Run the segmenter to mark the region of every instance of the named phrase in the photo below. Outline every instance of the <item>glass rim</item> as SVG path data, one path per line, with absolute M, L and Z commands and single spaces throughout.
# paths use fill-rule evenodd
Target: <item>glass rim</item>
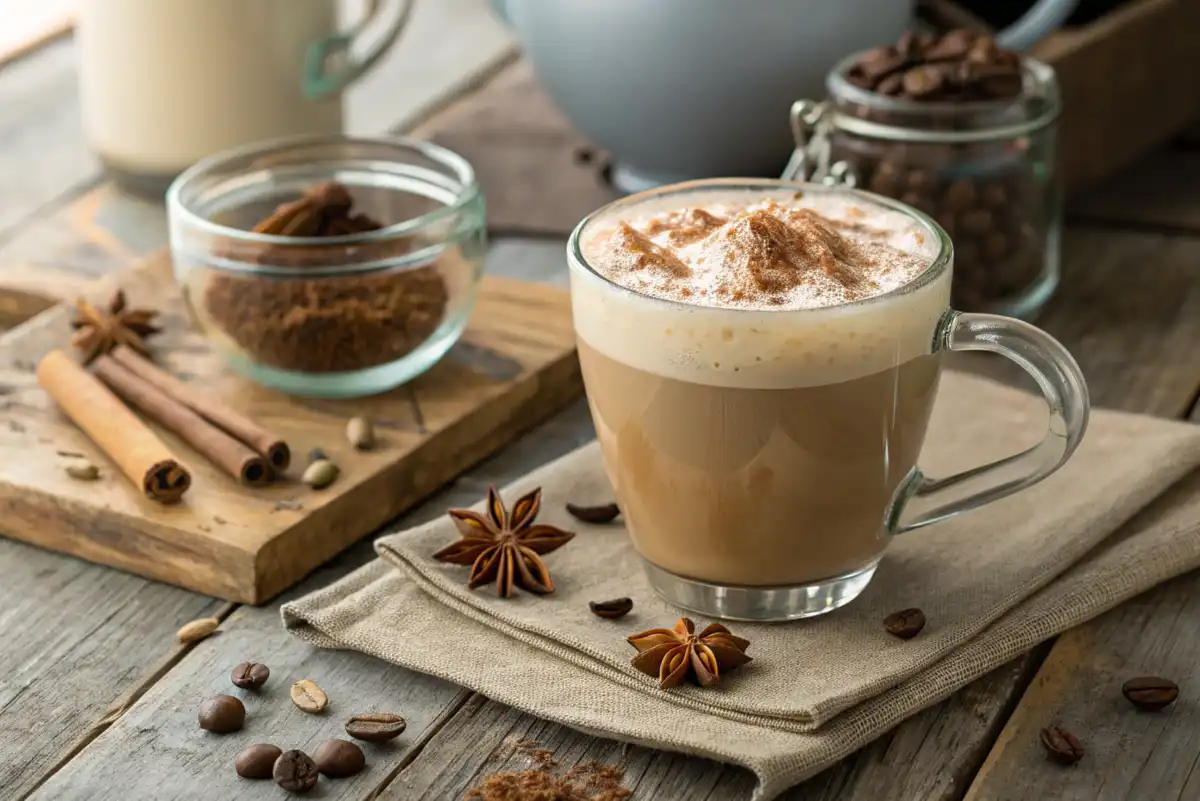
M 570 270 L 598 279 L 612 291 L 667 308 L 685 311 L 712 311 L 748 314 L 769 314 L 773 315 L 830 313 L 882 302 L 917 291 L 933 283 L 951 267 L 953 259 L 953 244 L 947 232 L 929 215 L 897 200 L 861 189 L 778 179 L 723 178 L 696 180 L 659 187 L 619 198 L 589 213 L 574 228 L 567 242 L 568 266 Z M 865 203 L 878 205 L 903 214 L 923 226 L 938 241 L 938 250 L 930 264 L 908 282 L 887 292 L 854 301 L 821 307 L 794 309 L 754 309 L 686 303 L 646 294 L 617 283 L 596 269 L 582 254 L 582 237 L 588 226 L 603 215 L 622 206 L 635 205 L 648 199 L 716 189 L 726 189 L 735 191 L 785 189 L 861 198 Z
M 288 247 L 332 247 L 381 243 L 413 233 L 460 212 L 482 194 L 474 169 L 466 159 L 449 149 L 429 142 L 402 136 L 357 136 L 345 134 L 318 134 L 274 138 L 222 151 L 198 161 L 174 179 L 167 191 L 166 202 L 170 224 L 178 223 L 211 236 L 225 238 L 239 243 Z M 452 203 L 445 204 L 422 214 L 372 231 L 327 237 L 298 237 L 259 233 L 218 223 L 202 215 L 184 199 L 183 194 L 221 167 L 256 156 L 266 156 L 276 151 L 323 144 L 355 144 L 391 147 L 414 152 L 449 170 L 461 186 Z M 312 268 L 299 268 L 245 264 L 238 267 L 216 267 L 250 272 L 295 273 L 312 274 Z

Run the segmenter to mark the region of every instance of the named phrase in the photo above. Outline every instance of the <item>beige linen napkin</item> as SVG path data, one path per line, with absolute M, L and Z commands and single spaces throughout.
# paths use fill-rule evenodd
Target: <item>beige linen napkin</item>
M 377 542 L 382 559 L 324 590 L 283 607 L 284 620 L 297 634 L 321 646 L 352 648 L 459 683 L 530 713 L 593 732 L 742 764 L 759 775 L 759 795 L 766 799 L 836 761 L 901 721 L 1038 643 L 1169 577 L 1200 565 L 1200 478 L 1189 477 L 1157 501 L 1153 500 L 1200 464 L 1200 427 L 1113 412 L 1099 411 L 1080 451 L 1064 469 L 1032 490 L 894 541 L 870 588 L 852 605 L 819 619 L 784 625 L 730 624 L 732 631 L 751 640 L 752 663 L 724 677 L 718 688 L 663 691 L 628 665 L 633 652 L 623 637 L 651 626 L 669 626 L 681 613 L 654 597 L 620 525 L 585 526 L 566 516 L 562 503 L 603 501 L 609 493 L 594 444 L 542 468 L 503 491 L 507 501 L 538 484 L 544 488 L 542 521 L 577 529 L 575 541 L 545 557 L 557 587 L 553 596 L 497 599 L 485 589 L 465 591 L 466 568 L 433 562 L 428 555 L 457 536 L 446 519 Z M 976 378 L 946 375 L 922 462 L 933 475 L 1006 454 L 1040 434 L 1047 416 L 1041 401 Z M 880 627 L 885 614 L 908 605 L 924 608 L 930 622 L 920 636 L 907 642 L 891 638 Z M 585 602 L 621 595 L 634 596 L 636 612 L 617 622 L 592 617 Z M 445 654 L 446 632 L 454 632 L 455 654 Z

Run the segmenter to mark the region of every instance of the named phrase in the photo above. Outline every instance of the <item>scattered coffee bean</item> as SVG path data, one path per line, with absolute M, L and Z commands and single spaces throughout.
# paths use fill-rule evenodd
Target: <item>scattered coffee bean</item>
M 302 481 L 314 489 L 320 489 L 328 486 L 338 477 L 339 470 L 336 464 L 328 460 L 318 460 L 309 465 L 303 474 Z
M 1040 742 L 1046 751 L 1049 758 L 1063 765 L 1070 765 L 1079 761 L 1084 754 L 1084 747 L 1080 740 L 1070 732 L 1059 726 L 1050 726 L 1041 730 L 1040 735 Z
M 373 422 L 367 417 L 355 417 L 348 422 L 346 432 L 348 441 L 357 450 L 370 450 L 376 443 Z
M 99 479 L 99 470 L 97 466 L 85 460 L 79 459 L 75 459 L 65 465 L 64 470 L 71 478 L 82 481 L 93 481 Z
M 209 636 L 216 631 L 220 624 L 219 620 L 213 617 L 209 617 L 191 621 L 180 628 L 175 635 L 179 643 L 192 643 L 197 642 Z
M 633 602 L 631 598 L 625 597 L 606 601 L 598 602 L 589 602 L 589 607 L 594 614 L 602 618 L 614 619 L 622 617 L 630 612 L 633 607 Z
M 593 524 L 603 524 L 608 523 L 615 519 L 620 513 L 619 506 L 615 503 L 594 506 L 581 506 L 568 503 L 565 508 L 575 518 L 583 522 Z
M 228 695 L 219 695 L 205 701 L 200 708 L 198 716 L 199 725 L 204 730 L 216 733 L 227 733 L 239 730 L 243 727 L 245 719 L 245 707 L 239 699 Z
M 307 455 L 307 464 L 311 465 L 313 463 L 319 461 L 328 460 L 328 457 L 322 448 L 311 448 Z
M 403 733 L 406 727 L 406 721 L 402 716 L 386 713 L 366 713 L 352 716 L 345 725 L 345 730 L 348 735 L 356 739 L 369 742 L 381 742 L 393 739 Z
M 264 664 L 259 663 L 243 662 L 236 666 L 231 673 L 231 682 L 238 687 L 248 689 L 257 689 L 264 685 L 270 676 L 270 669 Z
M 261 743 L 249 746 L 239 753 L 235 760 L 235 770 L 239 776 L 251 779 L 268 779 L 273 777 L 273 766 L 282 753 L 281 749 L 272 744 Z
M 315 682 L 306 679 L 295 682 L 291 685 L 290 694 L 293 703 L 300 709 L 311 714 L 319 714 L 325 710 L 329 702 L 328 696 Z
M 1179 690 L 1177 684 L 1169 679 L 1158 677 L 1137 677 L 1126 681 L 1122 687 L 1123 695 L 1137 708 L 1144 711 L 1158 711 L 1173 703 L 1177 699 Z
M 905 640 L 911 639 L 920 633 L 925 626 L 926 618 L 923 612 L 916 608 L 910 608 L 893 613 L 885 618 L 884 625 L 888 633 Z
M 314 752 L 313 759 L 318 770 L 322 773 L 332 778 L 342 778 L 352 776 L 360 772 L 365 766 L 365 756 L 360 747 L 348 741 L 339 739 L 331 739 L 320 744 Z
M 272 775 L 277 784 L 283 789 L 293 792 L 302 793 L 311 790 L 317 783 L 319 775 L 316 765 L 312 758 L 300 750 L 289 750 L 281 754 L 276 760 L 273 766 Z

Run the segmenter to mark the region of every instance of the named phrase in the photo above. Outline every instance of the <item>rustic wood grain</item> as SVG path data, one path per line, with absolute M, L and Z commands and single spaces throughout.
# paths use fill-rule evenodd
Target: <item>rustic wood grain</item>
M 255 386 L 231 373 L 189 325 L 165 255 L 120 275 L 133 305 L 160 309 L 166 333 L 158 340 L 165 365 L 279 433 L 298 455 L 321 446 L 342 469 L 341 477 L 325 491 L 311 491 L 298 482 L 303 460 L 289 471 L 290 480 L 262 489 L 246 489 L 168 434 L 166 443 L 193 472 L 193 487 L 180 507 L 163 507 L 142 497 L 74 426 L 65 420 L 35 382 L 27 366 L 68 339 L 70 310 L 64 306 L 0 339 L 0 382 L 13 426 L 0 431 L 0 508 L 7 512 L 9 536 L 231 600 L 261 603 L 300 579 L 316 566 L 432 492 L 435 488 L 559 408 L 582 391 L 567 300 L 563 291 L 499 278 L 486 279 L 463 341 L 429 372 L 400 389 L 368 399 L 329 401 L 294 399 Z M 373 416 L 384 430 L 379 447 L 358 453 L 345 441 L 345 421 L 361 413 Z M 55 449 L 83 452 L 103 470 L 102 481 L 83 484 L 65 475 Z M 303 505 L 301 509 L 277 509 L 278 503 Z
M 105 799 L 256 799 L 280 794 L 274 784 L 248 781 L 235 775 L 232 762 L 239 751 L 252 743 L 273 742 L 283 749 L 300 748 L 310 754 L 323 739 L 347 738 L 342 726 L 351 714 L 368 711 L 388 711 L 403 715 L 409 725 L 400 739 L 381 745 L 362 744 L 369 768 L 353 779 L 322 780 L 320 798 L 362 798 L 400 764 L 429 727 L 467 695 L 465 690 L 434 678 L 387 667 L 355 651 L 319 651 L 288 635 L 280 625 L 277 605 L 266 608 L 240 607 L 223 625 L 219 634 L 197 644 L 193 650 L 82 752 L 48 779 L 32 798 L 89 801 Z M 203 700 L 219 693 L 240 697 L 247 708 L 246 727 L 235 734 L 217 735 L 198 729 L 196 712 Z M 321 715 L 306 714 L 293 705 L 287 692 L 292 682 L 304 678 L 314 680 L 330 697 L 330 707 Z M 228 674 L 236 664 L 245 660 L 262 662 L 272 669 L 270 678 L 260 693 L 233 687 Z M 327 583 L 373 554 L 365 545 L 311 577 L 310 590 Z M 137 770 L 131 769 L 130 754 L 137 754 Z
M 1159 230 L 1193 234 L 1200 234 L 1200 151 L 1167 147 L 1160 149 L 1076 199 L 1067 208 L 1071 219 L 1093 223 L 1127 226 L 1136 225 Z
M 966 795 L 966 801 L 1017 801 L 1032 798 L 1069 798 L 1073 801 L 1148 801 L 1152 799 L 1192 799 L 1200 797 L 1200 735 L 1196 726 L 1200 713 L 1200 644 L 1195 635 L 1200 613 L 1200 577 L 1192 573 L 1126 603 L 1090 623 L 1062 635 L 1013 714 Z M 1121 696 L 1121 685 L 1129 678 L 1145 675 L 1170 677 L 1180 685 L 1180 697 L 1174 706 L 1157 713 L 1139 712 Z M 1075 765 L 1067 769 L 1046 759 L 1038 740 L 1040 728 L 1053 724 L 1064 726 L 1083 740 L 1086 755 Z
M 608 156 L 577 132 L 536 82 L 530 64 L 523 62 L 506 70 L 471 95 L 421 125 L 415 132 L 459 153 L 472 162 L 488 201 L 488 229 L 503 234 L 568 235 L 582 217 L 618 196 L 603 178 Z
M 1200 62 L 1187 56 L 1193 49 L 1194 32 L 1200 28 L 1200 5 L 1190 0 L 1133 0 L 1083 28 L 1058 31 L 1036 45 L 1032 53 L 1051 64 L 1058 73 L 1063 99 L 1059 144 L 1064 185 L 1072 194 L 1119 170 L 1186 127 L 1200 112 Z
M 522 713 L 475 695 L 427 745 L 415 761 L 377 796 L 383 801 L 458 798 L 491 773 L 531 769 L 529 740 L 552 752 L 561 772 L 592 760 L 624 768 L 626 785 L 638 800 L 709 801 L 749 798 L 755 783 L 750 772 L 710 761 L 599 739 Z M 924 711 L 851 757 L 784 794 L 785 801 L 947 801 L 957 799 L 975 771 L 1011 708 L 1008 700 L 1020 692 L 1041 656 L 1037 651 L 996 670 L 932 708 Z
M 97 173 L 97 162 L 87 149 L 80 120 L 74 42 L 64 38 L 0 70 L 0 183 L 0 245 L 9 237 L 14 227 L 36 216 L 39 210 L 68 194 Z
M 1200 239 L 1079 226 L 1069 226 L 1064 240 L 1063 281 L 1058 293 L 1035 322 L 1058 339 L 1071 351 L 1084 371 L 1094 405 L 1177 418 L 1189 410 L 1200 386 L 1200 351 L 1195 344 L 1200 337 Z M 952 365 L 1032 388 L 1028 378 L 1014 365 L 994 357 L 957 353 Z
M 310 576 L 302 585 L 266 608 L 242 607 L 223 623 L 220 634 L 202 642 L 84 751 L 51 775 L 34 800 L 125 801 L 129 799 L 257 799 L 278 790 L 236 778 L 231 763 L 238 750 L 254 742 L 274 742 L 280 746 L 310 748 L 324 739 L 341 736 L 345 717 L 359 711 L 392 711 L 405 717 L 409 728 L 397 741 L 385 746 L 363 745 L 370 768 L 354 780 L 321 781 L 312 798 L 363 799 L 388 782 L 442 726 L 468 695 L 463 689 L 434 678 L 401 669 L 353 652 L 319 650 L 289 635 L 280 624 L 278 607 L 289 598 L 325 586 L 374 556 L 369 543 L 361 543 Z M 473 504 L 483 496 L 489 483 L 504 484 L 592 438 L 586 403 L 579 401 L 525 438 L 464 475 L 392 527 L 397 530 L 417 525 L 454 508 Z M 197 729 L 195 708 L 208 696 L 226 692 L 246 699 L 247 721 L 244 731 L 222 737 Z M 291 680 L 311 677 L 331 696 L 330 709 L 319 717 L 298 712 L 286 695 Z M 265 662 L 273 671 L 262 695 L 234 689 L 227 678 L 233 666 L 246 659 Z M 137 771 L 130 770 L 129 754 L 137 754 Z
M 107 727 L 163 665 L 181 657 L 185 649 L 174 642 L 175 629 L 187 621 L 219 612 L 223 604 L 212 599 L 0 538 L 0 715 L 0 798 L 18 798 L 33 788 L 39 777 Z M 7 528 L 7 516 L 0 515 L 0 532 Z

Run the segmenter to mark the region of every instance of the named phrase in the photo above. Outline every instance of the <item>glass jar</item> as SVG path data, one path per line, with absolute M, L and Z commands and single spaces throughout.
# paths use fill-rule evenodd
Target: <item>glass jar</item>
M 792 108 L 792 125 L 798 147 L 784 177 L 832 184 L 845 183 L 900 200 L 933 216 L 951 236 L 955 251 L 953 302 L 957 308 L 1028 318 L 1037 315 L 1059 283 L 1062 195 L 1055 152 L 1060 96 L 1053 68 L 1033 59 L 1023 59 L 1023 91 L 1016 99 L 973 103 L 919 102 L 884 96 L 851 84 L 845 74 L 861 53 L 844 59 L 827 77 L 828 101 L 800 100 Z
M 318 136 L 276 140 L 227 152 L 199 162 L 174 181 L 167 195 L 174 274 L 195 324 L 235 370 L 257 382 L 291 394 L 324 397 L 353 397 L 388 390 L 426 371 L 441 358 L 461 335 L 476 297 L 486 245 L 484 200 L 471 166 L 455 153 L 428 143 L 392 137 L 368 138 Z M 320 238 L 255 233 L 251 229 L 280 205 L 329 180 L 343 184 L 354 200 L 353 210 L 383 224 L 379 229 Z

